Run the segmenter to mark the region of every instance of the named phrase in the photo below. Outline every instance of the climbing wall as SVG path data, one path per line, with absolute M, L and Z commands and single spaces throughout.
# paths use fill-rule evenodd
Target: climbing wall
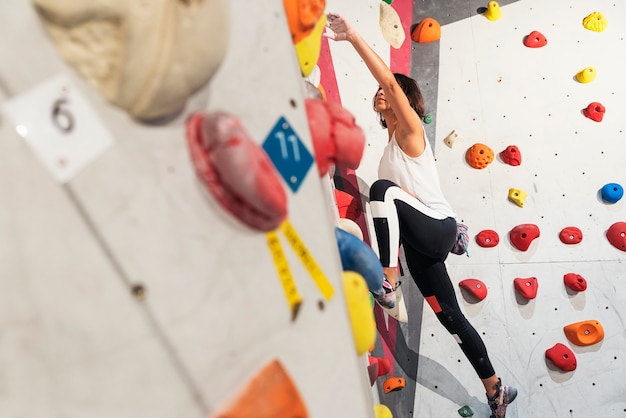
M 619 2 L 546 2 L 523 0 L 500 6 L 501 18 L 491 21 L 484 16 L 488 2 L 450 1 L 450 12 L 432 2 L 415 2 L 409 27 L 426 17 L 435 17 L 442 23 L 441 40 L 430 44 L 411 43 L 411 72 L 426 93 L 426 108 L 437 117 L 427 128 L 438 161 L 442 185 L 460 220 L 470 227 L 470 257 L 451 255 L 446 264 L 465 313 L 484 339 L 498 375 L 519 389 L 519 396 L 506 416 L 584 417 L 593 414 L 622 417 L 626 408 L 623 377 L 624 252 L 611 244 L 605 234 L 612 224 L 626 221 L 624 200 L 609 204 L 601 198 L 600 189 L 609 182 L 624 185 L 624 128 L 620 112 L 626 102 L 626 92 L 620 76 L 626 33 L 621 23 L 626 16 L 626 9 Z M 395 375 L 406 376 L 409 395 L 400 393 L 380 394 L 382 402 L 391 406 L 398 416 L 458 416 L 458 409 L 468 404 L 477 416 L 488 416 L 483 387 L 457 345 L 422 302 L 413 285 L 405 282 L 410 323 L 398 325 L 385 316 L 379 317 L 380 352 L 395 358 Z M 353 110 L 369 136 L 363 163 L 357 171 L 363 194 L 375 178 L 378 161 L 387 134 L 379 128 L 370 104 L 377 85 L 348 44 L 330 44 L 343 105 Z M 329 2 L 328 8 L 345 14 L 385 60 L 393 64 L 395 51 L 383 38 L 378 19 L 379 2 Z M 577 346 L 565 337 L 564 326 L 588 320 L 602 324 L 605 339 L 587 346 Z M 558 342 L 570 349 L 578 363 L 575 371 L 561 371 L 544 354 Z M 496 159 L 482 171 L 471 167 L 466 160 L 466 151 L 477 142 L 490 146 Z M 509 232 L 522 223 L 536 225 L 540 233 L 526 251 L 518 250 L 509 239 Z M 458 286 L 460 280 L 478 278 L 488 287 L 487 297 L 480 302 Z M 529 301 L 514 289 L 514 279 L 537 278 L 537 297 Z M 600 12 L 609 24 L 600 33 L 583 27 L 583 20 L 593 12 Z M 484 229 L 497 231 L 500 241 L 494 248 L 481 248 L 474 239 Z M 586 278 L 587 290 L 577 292 L 564 286 L 564 276 L 570 272 Z M 511 145 L 517 146 L 523 160 L 519 166 L 508 165 L 499 153 Z M 558 236 L 567 227 L 579 228 L 583 241 L 566 245 Z M 585 116 L 583 111 L 593 102 L 598 102 L 607 110 L 599 123 Z M 534 30 L 546 37 L 548 43 L 539 49 L 525 46 L 524 41 Z M 576 74 L 591 66 L 597 75 L 592 82 L 580 82 Z M 510 188 L 527 195 L 521 207 L 509 198 Z M 443 141 L 454 131 L 457 135 L 451 147 Z M 402 15 L 404 2 L 396 0 L 392 4 Z M 434 62 L 426 63 L 423 56 L 433 56 Z M 458 16 L 460 10 L 468 11 L 465 17 Z
M 228 30 L 218 39 L 206 39 L 207 43 L 228 41 L 228 49 L 219 69 L 209 83 L 190 97 L 182 113 L 154 124 L 138 123 L 120 108 L 110 105 L 59 56 L 29 2 L 1 2 L 0 95 L 2 114 L 0 129 L 0 266 L 1 377 L 0 409 L 2 416 L 91 417 L 207 417 L 227 407 L 252 383 L 254 402 L 262 394 L 273 408 L 283 407 L 296 399 L 289 391 L 267 396 L 267 383 L 286 382 L 273 363 L 278 360 L 311 417 L 372 416 L 372 395 L 363 359 L 356 354 L 340 279 L 341 269 L 329 207 L 327 182 L 316 170 L 304 106 L 304 85 L 285 19 L 282 1 L 245 2 L 229 2 Z M 272 235 L 248 228 L 219 206 L 196 176 L 185 140 L 185 121 L 193 111 L 225 111 L 239 119 L 253 144 L 265 146 L 280 174 L 287 198 L 288 223 Z M 301 304 L 297 312 L 290 304 L 297 289 Z M 269 372 L 253 383 L 253 378 L 267 366 Z M 54 153 L 67 146 L 68 154 Z M 283 281 L 290 273 L 294 283 Z

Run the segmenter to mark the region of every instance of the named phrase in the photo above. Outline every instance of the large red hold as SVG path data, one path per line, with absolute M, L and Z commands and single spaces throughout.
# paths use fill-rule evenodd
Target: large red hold
M 533 224 L 520 224 L 512 229 L 509 234 L 510 241 L 514 247 L 521 251 L 527 251 L 529 247 L 533 240 L 540 236 L 540 231 L 537 225 Z
M 485 299 L 487 295 L 488 291 L 487 290 L 487 286 L 481 281 L 477 279 L 473 278 L 463 279 L 460 283 L 459 281 L 459 286 L 464 289 L 468 291 L 472 296 L 481 301 Z
M 485 248 L 488 248 L 497 246 L 499 242 L 499 236 L 497 232 L 493 230 L 484 230 L 479 232 L 475 238 L 478 245 Z
M 573 371 L 577 368 L 577 363 L 575 355 L 571 349 L 563 344 L 557 343 L 545 352 L 545 356 L 557 367 L 563 371 Z
M 612 245 L 616 248 L 622 251 L 626 251 L 626 222 L 616 222 L 607 230 L 606 234 L 607 238 Z
M 583 238 L 583 232 L 578 228 L 573 226 L 569 226 L 561 230 L 559 237 L 560 241 L 565 244 L 577 244 L 581 242 Z
M 564 276 L 564 282 L 565 286 L 576 292 L 585 291 L 587 287 L 587 283 L 586 279 L 582 276 L 578 274 L 574 273 L 566 273 Z
M 197 175 L 206 188 L 223 209 L 252 229 L 265 232 L 276 229 L 287 216 L 287 198 L 280 178 L 271 161 L 262 148 L 251 139 L 237 118 L 224 112 L 216 112 L 208 114 L 198 113 L 189 116 L 186 125 L 186 135 L 189 152 Z
M 536 298 L 538 289 L 538 282 L 536 277 L 530 277 L 528 278 L 518 278 L 514 279 L 514 286 L 518 293 L 526 299 L 528 300 Z
M 337 103 L 314 99 L 306 99 L 305 104 L 318 170 L 323 177 L 332 165 L 339 164 L 348 169 L 355 169 L 359 167 L 365 145 L 365 135 L 363 131 L 356 123 L 355 117 L 347 110 Z

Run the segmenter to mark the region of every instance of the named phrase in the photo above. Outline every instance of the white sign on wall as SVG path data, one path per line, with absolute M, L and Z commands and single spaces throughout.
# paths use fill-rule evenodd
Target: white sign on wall
M 5 110 L 13 122 L 18 133 L 25 141 L 39 159 L 48 169 L 56 180 L 61 183 L 66 183 L 82 169 L 108 148 L 113 142 L 112 136 L 90 105 L 88 101 L 80 92 L 78 87 L 65 75 L 59 75 L 6 102 Z

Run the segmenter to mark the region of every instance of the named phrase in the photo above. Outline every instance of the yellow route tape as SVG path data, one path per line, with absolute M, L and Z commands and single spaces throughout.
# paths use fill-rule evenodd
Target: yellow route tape
M 276 268 L 283 289 L 290 309 L 292 313 L 292 320 L 295 320 L 302 302 L 302 298 L 298 291 L 297 287 L 284 252 L 278 235 L 274 230 L 270 232 L 266 233 L 266 240 Z
M 324 297 L 328 300 L 330 300 L 334 293 L 334 288 L 321 269 L 291 223 L 287 220 L 281 224 L 280 229 L 289 243 L 293 250 L 300 260 Z

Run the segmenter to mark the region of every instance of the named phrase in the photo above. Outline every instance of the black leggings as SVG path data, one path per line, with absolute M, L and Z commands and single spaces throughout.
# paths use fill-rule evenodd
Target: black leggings
M 415 283 L 441 323 L 453 336 L 481 379 L 489 378 L 495 374 L 482 339 L 463 314 L 458 303 L 453 286 L 444 263 L 456 239 L 456 222 L 454 218 L 439 216 L 413 196 L 389 180 L 378 180 L 370 187 L 370 203 L 382 267 L 397 267 L 399 245 L 403 244 L 408 268 Z

